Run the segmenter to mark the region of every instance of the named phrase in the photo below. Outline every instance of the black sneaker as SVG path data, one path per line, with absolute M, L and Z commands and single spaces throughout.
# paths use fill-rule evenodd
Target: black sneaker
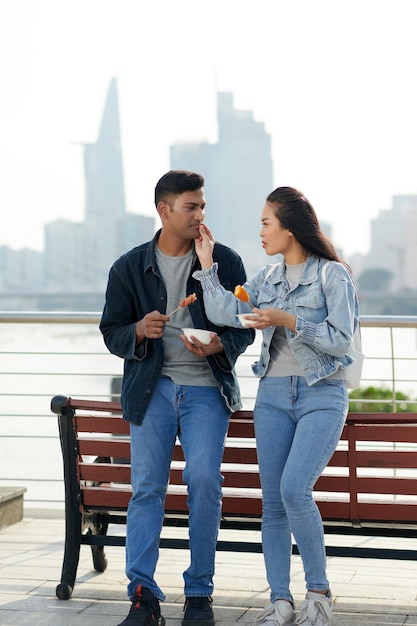
M 154 596 L 150 590 L 141 585 L 136 588 L 136 593 L 132 600 L 132 605 L 128 615 L 118 626 L 165 626 L 165 620 L 161 614 L 159 600 Z
M 187 597 L 184 607 L 185 614 L 182 622 L 182 626 L 214 626 L 215 622 L 212 607 L 211 608 L 212 601 L 212 597 Z

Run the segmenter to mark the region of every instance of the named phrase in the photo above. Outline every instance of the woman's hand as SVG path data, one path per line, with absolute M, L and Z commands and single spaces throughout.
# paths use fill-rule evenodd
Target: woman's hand
M 296 328 L 296 316 L 277 308 L 269 308 L 263 309 L 253 308 L 252 313 L 250 318 L 251 326 L 259 330 L 263 330 L 266 328 L 274 326 L 279 326 L 286 327 L 295 332 Z M 252 316 L 256 314 L 256 318 Z
M 212 254 L 215 242 L 215 240 L 209 228 L 204 224 L 200 224 L 200 236 L 195 239 L 195 247 L 202 269 L 209 269 L 213 264 L 213 259 Z

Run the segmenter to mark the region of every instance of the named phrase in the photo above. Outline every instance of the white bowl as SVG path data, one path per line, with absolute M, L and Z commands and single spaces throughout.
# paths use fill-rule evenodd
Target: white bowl
M 257 314 L 253 313 L 246 313 L 242 314 L 237 314 L 236 316 L 239 320 L 242 326 L 250 328 L 255 326 L 256 324 L 256 320 L 259 319 Z
M 189 328 L 181 328 L 183 333 L 192 344 L 193 342 L 191 336 L 195 337 L 197 339 L 202 343 L 206 345 L 210 343 L 211 339 L 211 335 L 214 331 L 205 330 L 201 329 Z

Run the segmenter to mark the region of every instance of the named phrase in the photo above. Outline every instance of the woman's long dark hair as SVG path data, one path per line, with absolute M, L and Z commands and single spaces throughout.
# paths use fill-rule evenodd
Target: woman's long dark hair
M 282 227 L 291 231 L 302 246 L 309 252 L 317 256 L 343 263 L 347 267 L 348 267 L 345 261 L 339 257 L 331 241 L 321 230 L 319 222 L 315 211 L 312 205 L 302 193 L 296 189 L 291 187 L 279 187 L 270 193 L 267 198 L 267 202 L 275 206 L 274 212 Z

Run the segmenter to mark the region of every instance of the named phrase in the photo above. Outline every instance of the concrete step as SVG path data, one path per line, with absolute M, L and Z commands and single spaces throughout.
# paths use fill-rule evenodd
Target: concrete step
M 0 529 L 18 522 L 23 519 L 23 496 L 26 491 L 25 487 L 15 487 L 0 486 Z

